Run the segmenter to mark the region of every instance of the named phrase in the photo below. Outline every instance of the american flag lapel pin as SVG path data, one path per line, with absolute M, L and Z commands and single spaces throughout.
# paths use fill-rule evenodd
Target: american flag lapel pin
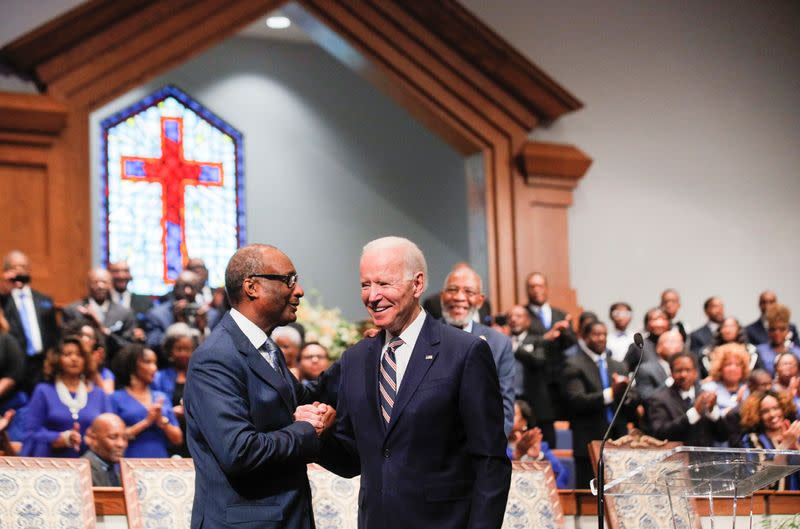
M 425 359 L 427 360 L 431 360 L 433 359 L 433 355 L 426 355 Z

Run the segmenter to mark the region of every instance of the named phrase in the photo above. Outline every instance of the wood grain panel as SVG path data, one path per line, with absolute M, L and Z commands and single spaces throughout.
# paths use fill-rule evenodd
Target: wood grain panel
M 0 230 L 0 255 L 4 255 L 12 249 L 23 249 L 34 259 L 45 258 L 49 253 L 48 235 L 49 231 L 48 212 L 48 184 L 47 171 L 45 165 L 26 165 L 10 164 L 0 161 L 0 187 L 3 191 L 0 195 L 0 209 L 3 213 L 4 230 Z

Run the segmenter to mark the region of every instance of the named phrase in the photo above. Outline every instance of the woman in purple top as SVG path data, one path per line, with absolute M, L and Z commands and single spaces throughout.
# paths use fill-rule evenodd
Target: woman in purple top
M 44 377 L 46 382 L 38 384 L 35 388 L 25 416 L 25 437 L 21 456 L 56 457 L 78 457 L 86 448 L 82 441 L 84 433 L 97 415 L 111 410 L 108 396 L 99 388 L 92 384 L 95 370 L 92 358 L 82 346 L 79 338 L 75 336 L 66 336 L 54 351 L 48 352 L 44 367 Z
M 125 388 L 116 391 L 111 395 L 112 411 L 121 417 L 127 426 L 126 431 L 130 442 L 124 456 L 131 458 L 165 458 L 169 456 L 168 445 L 180 445 L 183 441 L 183 436 L 169 401 L 164 393 L 149 389 L 157 370 L 157 358 L 154 352 L 140 344 L 131 344 L 120 350 L 114 362 L 117 385 Z

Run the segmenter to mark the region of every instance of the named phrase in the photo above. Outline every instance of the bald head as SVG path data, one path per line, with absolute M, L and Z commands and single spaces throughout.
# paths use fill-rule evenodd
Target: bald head
M 125 423 L 120 417 L 112 413 L 103 413 L 96 417 L 86 432 L 86 443 L 88 447 L 105 461 L 111 463 L 118 463 L 122 457 L 128 445 Z
M 109 297 L 111 282 L 111 275 L 106 269 L 97 267 L 89 271 L 87 278 L 88 279 L 87 283 L 90 297 L 99 303 L 105 302 Z
M 684 341 L 682 335 L 677 331 L 667 331 L 660 335 L 656 347 L 656 351 L 661 358 L 668 361 L 674 354 L 681 352 L 684 348 Z

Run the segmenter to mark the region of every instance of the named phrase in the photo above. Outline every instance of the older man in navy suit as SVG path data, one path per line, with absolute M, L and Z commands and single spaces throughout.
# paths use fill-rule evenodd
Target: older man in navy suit
M 447 277 L 441 295 L 442 316 L 446 323 L 486 340 L 490 346 L 498 374 L 504 409 L 504 430 L 507 437 L 510 433 L 514 423 L 515 381 L 515 363 L 511 340 L 501 333 L 474 320 L 484 300 L 481 278 L 473 269 L 466 265 L 462 265 L 453 269 Z
M 310 489 L 305 466 L 317 457 L 320 448 L 319 435 L 333 420 L 334 410 L 323 404 L 298 406 L 312 399 L 305 388 L 290 374 L 280 351 L 268 336 L 275 327 L 295 321 L 298 304 L 303 292 L 290 259 L 277 248 L 263 245 L 251 245 L 236 251 L 226 270 L 226 289 L 233 308 L 192 356 L 188 372 L 184 396 L 188 447 L 196 466 L 195 491 L 191 528 L 260 528 L 264 527 L 310 529 L 314 527 Z
M 435 527 L 442 529 L 493 528 L 501 527 L 510 483 L 510 462 L 505 452 L 507 443 L 503 430 L 503 409 L 498 377 L 488 342 L 435 320 L 423 311 L 418 301 L 425 290 L 427 271 L 424 257 L 418 247 L 406 238 L 386 237 L 365 245 L 360 262 L 361 298 L 380 333 L 346 350 L 341 363 L 341 383 L 339 391 L 339 417 L 333 438 L 323 444 L 322 464 L 345 476 L 361 474 L 359 501 L 359 528 L 380 529 Z

